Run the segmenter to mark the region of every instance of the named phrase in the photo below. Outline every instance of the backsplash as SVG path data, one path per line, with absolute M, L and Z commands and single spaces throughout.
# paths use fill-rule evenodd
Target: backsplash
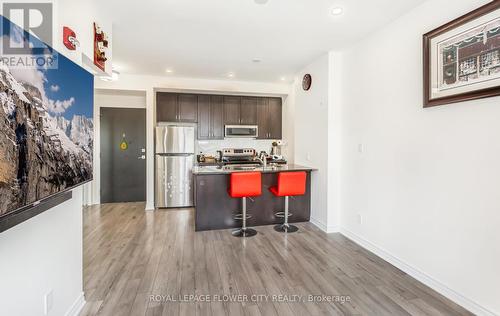
M 233 139 L 215 140 L 197 140 L 197 154 L 201 153 L 215 155 L 217 150 L 220 150 L 224 148 L 254 148 L 257 152 L 264 151 L 270 153 L 272 146 L 273 140 L 261 140 L 238 138 L 231 138 Z M 282 150 L 282 154 L 286 154 L 286 146 L 284 146 Z

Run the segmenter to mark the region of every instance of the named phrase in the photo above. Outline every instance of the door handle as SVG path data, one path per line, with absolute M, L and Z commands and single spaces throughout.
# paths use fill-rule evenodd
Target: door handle
M 145 160 L 146 158 L 146 156 L 144 155 L 142 155 L 138 157 L 138 159 Z

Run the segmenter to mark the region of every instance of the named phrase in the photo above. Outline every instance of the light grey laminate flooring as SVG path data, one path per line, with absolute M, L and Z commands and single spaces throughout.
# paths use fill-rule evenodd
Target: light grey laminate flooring
M 204 315 L 265 315 L 470 315 L 470 313 L 371 253 L 339 234 L 326 234 L 310 223 L 299 223 L 299 232 L 287 235 L 275 232 L 272 226 L 256 227 L 259 235 L 246 239 L 232 237 L 229 230 L 194 232 L 194 209 L 144 211 L 144 203 L 120 203 L 89 207 L 84 210 L 84 285 L 86 305 L 80 315 Z

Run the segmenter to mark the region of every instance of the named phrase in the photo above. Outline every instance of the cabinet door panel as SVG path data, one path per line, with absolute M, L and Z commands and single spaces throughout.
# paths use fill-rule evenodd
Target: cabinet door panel
M 240 110 L 241 98 L 239 97 L 229 96 L 225 96 L 223 101 L 224 103 L 224 124 L 227 125 L 235 125 L 240 124 Z
M 157 122 L 176 122 L 178 119 L 178 109 L 177 94 L 171 93 L 157 92 Z
M 281 98 L 269 98 L 268 104 L 269 108 L 268 110 L 269 116 L 269 139 L 282 139 L 282 102 Z
M 210 107 L 211 135 L 211 139 L 224 139 L 224 117 L 223 100 L 223 96 L 210 96 Z
M 258 135 L 258 139 L 268 139 L 269 127 L 268 121 L 269 123 L 268 106 L 268 98 L 259 98 L 258 97 L 256 109 L 257 107 L 257 115 Z
M 179 121 L 184 122 L 190 122 L 194 123 L 197 122 L 197 115 L 198 111 L 197 106 L 197 95 L 184 94 L 180 94 L 178 99 L 179 107 L 178 105 L 179 111 L 178 118 L 179 116 Z
M 241 124 L 246 125 L 256 125 L 257 123 L 257 107 L 258 99 L 254 97 L 242 97 L 241 99 L 240 116 L 240 120 Z
M 210 131 L 211 127 L 211 119 L 210 115 L 211 109 L 210 104 L 210 100 L 209 96 L 203 95 L 199 95 L 198 98 L 198 139 L 210 139 L 211 133 Z

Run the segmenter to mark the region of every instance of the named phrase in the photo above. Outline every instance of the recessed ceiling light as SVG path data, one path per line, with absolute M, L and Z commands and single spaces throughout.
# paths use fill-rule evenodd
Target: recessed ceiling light
M 281 77 L 280 79 L 281 81 L 285 81 L 286 79 L 286 77 Z
M 330 10 L 330 14 L 334 16 L 338 16 L 343 14 L 344 10 L 342 7 L 334 7 Z
M 165 72 L 169 73 L 173 73 L 173 70 L 169 68 L 165 70 L 167 71 Z
M 227 74 L 228 79 L 229 78 L 233 78 L 235 76 L 234 73 L 230 72 Z
M 267 0 L 255 0 L 253 1 L 257 4 L 263 5 L 261 4 L 265 4 L 269 1 Z

